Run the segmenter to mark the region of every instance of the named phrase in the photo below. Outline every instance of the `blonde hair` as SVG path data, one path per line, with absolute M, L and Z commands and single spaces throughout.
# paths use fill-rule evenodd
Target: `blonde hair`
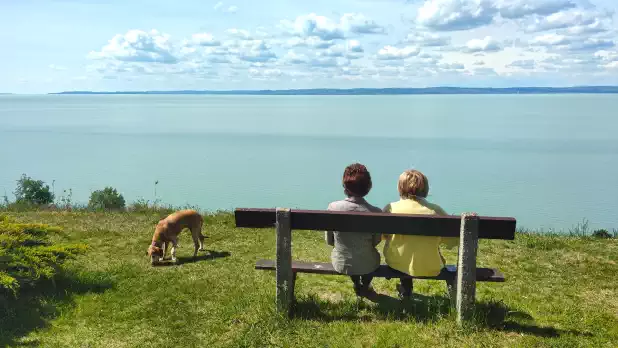
M 400 175 L 398 183 L 398 188 L 399 194 L 401 198 L 427 197 L 429 190 L 429 183 L 427 178 L 424 174 L 417 170 L 406 170 Z

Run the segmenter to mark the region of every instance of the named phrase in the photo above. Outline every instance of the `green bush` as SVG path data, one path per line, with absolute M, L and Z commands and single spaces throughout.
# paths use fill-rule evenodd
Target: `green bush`
M 600 238 L 608 238 L 606 239 L 612 238 L 612 234 L 608 233 L 610 232 L 604 229 L 598 229 L 600 230 L 595 230 L 592 235 L 593 237 Z
M 40 180 L 35 180 L 23 173 L 21 177 L 17 182 L 17 187 L 14 192 L 17 202 L 36 205 L 51 204 L 54 200 L 54 194 L 50 190 L 49 186 Z
M 49 242 L 49 235 L 60 232 L 61 228 L 42 224 L 25 224 L 17 223 L 6 216 L 0 215 L 0 294 L 8 292 L 18 296 L 19 290 L 27 286 L 31 286 L 41 279 L 52 279 L 59 272 L 62 262 L 84 252 L 87 248 L 84 244 L 66 245 L 53 244 Z
M 92 209 L 124 209 L 125 205 L 125 200 L 123 196 L 117 192 L 117 190 L 111 187 L 107 187 L 102 190 L 93 191 L 91 195 L 88 206 Z

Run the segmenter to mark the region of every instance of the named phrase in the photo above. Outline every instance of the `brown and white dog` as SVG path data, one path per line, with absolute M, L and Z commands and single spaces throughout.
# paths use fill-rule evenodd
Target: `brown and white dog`
M 170 243 L 172 244 L 171 255 L 171 260 L 176 263 L 176 249 L 178 246 L 178 236 L 183 229 L 188 228 L 191 232 L 195 248 L 194 255 L 196 258 L 198 251 L 204 251 L 204 238 L 206 238 L 201 232 L 203 222 L 203 218 L 199 213 L 194 210 L 182 210 L 174 213 L 159 221 L 155 229 L 151 244 L 147 251 L 153 265 L 158 261 L 163 261 Z

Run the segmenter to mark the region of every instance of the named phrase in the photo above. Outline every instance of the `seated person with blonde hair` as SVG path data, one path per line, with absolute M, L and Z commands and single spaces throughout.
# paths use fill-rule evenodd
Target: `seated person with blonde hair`
M 444 237 L 386 234 L 381 237 L 386 241 L 383 251 L 386 263 L 394 270 L 404 274 L 415 276 L 435 276 L 439 274 L 444 266 L 444 260 L 438 247 L 442 242 L 451 248 L 457 245 L 459 239 L 455 237 Z M 439 205 L 428 202 L 426 198 L 429 192 L 429 183 L 427 177 L 418 170 L 407 170 L 399 176 L 398 189 L 401 200 L 391 203 L 384 208 L 385 212 L 399 214 L 448 215 Z M 412 293 L 412 279 L 401 278 L 401 283 L 398 288 L 400 298 L 409 298 Z

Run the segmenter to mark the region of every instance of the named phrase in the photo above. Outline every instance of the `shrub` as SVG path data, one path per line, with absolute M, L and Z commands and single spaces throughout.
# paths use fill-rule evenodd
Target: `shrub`
M 48 235 L 62 231 L 57 227 L 41 224 L 26 224 L 16 223 L 8 217 L 0 215 L 0 294 L 6 292 L 18 295 L 19 290 L 27 286 L 32 286 L 41 279 L 52 279 L 60 270 L 61 263 L 66 260 L 84 252 L 87 248 L 84 244 L 66 245 L 51 244 Z
M 123 196 L 117 192 L 117 190 L 111 187 L 107 187 L 102 190 L 98 190 L 91 193 L 90 199 L 88 204 L 89 208 L 96 209 L 124 209 L 125 205 L 125 200 Z
M 593 237 L 600 238 L 612 238 L 612 235 L 607 230 L 603 229 L 598 229 L 600 230 L 595 230 L 592 235 Z
M 40 180 L 35 180 L 23 173 L 21 177 L 17 182 L 17 187 L 14 193 L 16 197 L 16 201 L 19 203 L 24 203 L 37 205 L 50 204 L 54 202 L 54 194 L 50 191 L 49 186 Z

